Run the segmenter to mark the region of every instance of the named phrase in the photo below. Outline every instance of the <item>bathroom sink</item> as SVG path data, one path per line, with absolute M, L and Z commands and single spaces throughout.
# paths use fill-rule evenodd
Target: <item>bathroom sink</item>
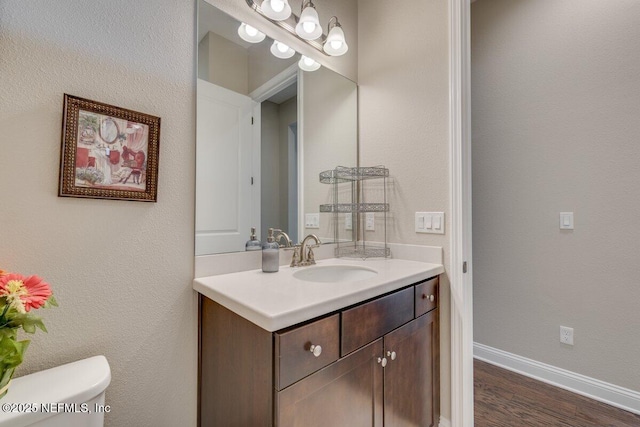
M 293 276 L 300 280 L 315 282 L 330 283 L 359 281 L 374 277 L 378 274 L 377 271 L 370 268 L 352 265 L 329 265 L 325 266 L 306 267 L 294 273 Z

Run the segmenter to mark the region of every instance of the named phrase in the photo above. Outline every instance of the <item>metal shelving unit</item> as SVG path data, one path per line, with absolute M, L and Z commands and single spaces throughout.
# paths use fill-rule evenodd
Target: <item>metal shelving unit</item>
M 336 245 L 335 253 L 336 257 L 356 257 L 360 258 L 379 257 L 390 257 L 390 250 L 387 245 L 387 214 L 389 207 L 386 196 L 386 181 L 389 176 L 389 170 L 383 166 L 363 167 L 347 167 L 339 166 L 334 169 L 321 172 L 319 178 L 321 183 L 333 185 L 333 203 L 320 205 L 320 212 L 334 214 L 334 230 Z M 384 238 L 382 243 L 368 243 L 365 237 L 364 214 L 369 212 L 383 214 L 383 230 Z M 383 197 L 382 202 L 365 202 L 366 181 L 373 179 L 382 179 Z M 339 216 L 340 213 L 351 214 L 351 221 L 352 227 L 351 236 L 345 235 L 341 236 Z M 349 230 L 345 230 L 346 234 Z

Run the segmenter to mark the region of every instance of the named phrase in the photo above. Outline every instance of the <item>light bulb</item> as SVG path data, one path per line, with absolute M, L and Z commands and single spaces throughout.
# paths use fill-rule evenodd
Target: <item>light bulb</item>
M 277 48 L 280 52 L 284 53 L 288 51 L 290 47 L 285 44 L 280 42 L 277 42 Z
M 274 11 L 278 13 L 283 11 L 285 7 L 285 5 L 284 1 L 280 0 L 271 0 L 271 4 L 270 2 L 271 7 Z
M 316 26 L 317 25 L 313 22 L 311 22 L 307 21 L 302 24 L 303 30 L 307 33 L 311 33 L 315 30 Z
M 256 36 L 258 34 L 258 30 L 251 26 L 247 24 L 245 27 L 245 30 L 248 35 L 254 37 L 252 36 Z
M 254 27 L 250 26 L 243 22 L 238 29 L 238 35 L 244 40 L 250 43 L 258 43 L 264 40 L 266 36 Z
M 332 49 L 337 50 L 341 48 L 343 44 L 344 43 L 340 40 L 334 40 L 330 42 L 330 45 Z
M 340 56 L 344 54 L 348 51 L 348 46 L 345 39 L 344 33 L 341 27 L 337 22 L 337 17 L 336 19 L 336 23 L 330 30 L 323 47 L 324 52 L 332 56 Z
M 318 38 L 322 35 L 322 27 L 320 26 L 318 14 L 311 1 L 307 1 L 296 26 L 295 31 L 298 36 L 305 40 L 314 40 Z
M 295 55 L 295 51 L 287 45 L 283 43 L 278 41 L 274 41 L 270 49 L 271 53 L 278 58 L 282 59 L 286 59 L 290 58 Z
M 278 21 L 282 21 L 288 19 L 292 13 L 291 8 L 287 0 L 263 0 L 261 4 L 261 10 L 263 14 L 267 17 L 272 20 Z
M 298 63 L 299 68 L 303 70 L 304 71 L 313 71 L 317 70 L 322 66 L 317 61 L 304 55 L 302 55 L 302 56 Z

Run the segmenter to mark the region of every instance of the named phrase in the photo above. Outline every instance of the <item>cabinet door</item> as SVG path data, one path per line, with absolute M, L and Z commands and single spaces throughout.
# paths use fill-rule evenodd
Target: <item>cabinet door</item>
M 379 339 L 283 390 L 276 393 L 276 427 L 325 427 L 329 426 L 368 427 L 382 427 L 382 368 L 378 361 L 383 352 L 382 339 Z
M 439 371 L 439 359 L 439 336 L 436 309 L 395 330 L 384 337 L 384 350 L 387 364 L 384 370 L 384 427 L 429 427 L 437 425 L 439 416 Z

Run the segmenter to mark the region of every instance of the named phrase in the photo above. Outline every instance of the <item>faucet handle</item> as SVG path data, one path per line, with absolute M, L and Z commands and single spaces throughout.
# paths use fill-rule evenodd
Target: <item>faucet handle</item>
M 285 248 L 288 250 L 293 250 L 292 261 L 291 259 L 290 267 L 297 267 L 299 266 L 300 258 L 300 251 L 301 247 L 300 245 L 296 245 L 290 248 Z
M 307 256 L 307 260 L 310 265 L 315 265 L 316 263 L 314 258 L 314 254 L 312 249 L 315 247 L 317 247 L 320 245 L 316 245 L 312 246 L 309 246 L 308 249 Z

